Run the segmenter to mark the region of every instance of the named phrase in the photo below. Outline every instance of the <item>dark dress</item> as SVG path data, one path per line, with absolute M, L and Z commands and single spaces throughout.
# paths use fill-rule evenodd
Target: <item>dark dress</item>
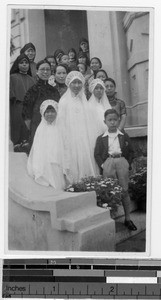
M 67 87 L 65 83 L 59 83 L 55 80 L 56 85 L 55 86 L 55 87 L 58 91 L 60 95 L 60 97 L 67 91 Z
M 29 136 L 28 130 L 22 118 L 22 112 L 24 97 L 29 88 L 34 85 L 34 81 L 32 77 L 27 74 L 17 73 L 15 73 L 10 75 L 10 133 L 11 139 L 14 145 L 15 145 L 24 141 L 28 139 L 28 134 Z
M 109 99 L 109 104 L 110 102 L 111 107 L 117 111 L 120 117 L 125 114 L 125 115 L 127 114 L 126 109 L 125 102 L 122 100 L 115 97 L 117 96 L 115 96 L 111 99 Z
M 40 107 L 43 101 L 50 99 L 59 102 L 60 96 L 60 95 L 57 89 L 49 84 L 48 83 L 48 82 L 41 79 L 39 79 L 38 82 L 29 89 L 25 96 L 23 104 L 23 109 L 22 113 L 24 120 L 31 120 L 30 129 L 30 144 L 32 145 L 33 140 L 35 133 L 36 130 L 41 120 Z

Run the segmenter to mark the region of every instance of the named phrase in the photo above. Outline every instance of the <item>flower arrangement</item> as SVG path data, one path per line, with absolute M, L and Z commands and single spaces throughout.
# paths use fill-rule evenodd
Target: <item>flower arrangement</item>
M 130 177 L 129 186 L 129 192 L 132 200 L 137 202 L 138 204 L 138 208 L 142 210 L 145 210 L 146 208 L 146 197 L 147 179 L 147 167 L 140 167 L 135 174 L 131 175 Z
M 97 205 L 101 207 L 108 208 L 111 210 L 111 215 L 117 211 L 118 206 L 122 204 L 121 199 L 122 193 L 122 189 L 118 184 L 118 180 L 116 179 L 107 178 L 103 178 L 103 176 L 99 175 L 101 176 L 93 177 L 88 177 L 82 178 L 82 180 L 81 181 L 68 186 L 66 190 L 66 191 L 71 192 L 86 192 L 95 191 L 96 193 L 97 201 Z

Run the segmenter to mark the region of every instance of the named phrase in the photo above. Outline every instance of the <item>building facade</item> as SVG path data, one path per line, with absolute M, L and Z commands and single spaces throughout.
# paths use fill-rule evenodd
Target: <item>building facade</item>
M 109 11 L 104 9 L 98 10 L 73 10 L 41 9 L 11 9 L 11 39 L 14 46 L 11 56 L 11 64 L 19 54 L 20 50 L 26 43 L 31 42 L 36 46 L 36 61 L 43 59 L 46 55 L 53 54 L 56 49 L 61 48 L 66 52 L 72 47 L 78 51 L 79 39 L 83 36 L 89 40 L 90 54 L 91 58 L 95 56 L 99 57 L 102 61 L 103 67 L 107 72 L 108 76 L 115 79 L 117 86 L 117 97 L 125 101 L 127 108 L 127 120 L 126 127 L 131 137 L 147 137 L 147 126 L 148 88 L 149 58 L 149 12 Z

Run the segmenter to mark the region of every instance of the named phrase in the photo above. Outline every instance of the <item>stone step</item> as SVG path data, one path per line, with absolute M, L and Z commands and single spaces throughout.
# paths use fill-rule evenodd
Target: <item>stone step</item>
M 115 238 L 116 244 L 117 244 L 130 238 L 145 230 L 146 228 L 146 213 L 141 211 L 133 211 L 131 214 L 131 219 L 135 224 L 137 227 L 137 231 L 132 231 L 128 230 L 128 228 L 124 226 L 124 216 L 119 217 L 115 219 L 116 230 L 116 234 Z
M 97 206 L 92 206 L 90 207 L 84 207 L 77 210 L 74 210 L 69 213 L 65 214 L 65 215 L 58 219 L 58 222 L 63 222 L 63 225 L 65 229 L 72 232 L 76 232 L 82 228 L 82 229 L 85 227 L 89 227 L 97 224 L 101 222 L 107 221 L 108 218 L 110 218 L 110 211 L 107 209 L 101 208 Z

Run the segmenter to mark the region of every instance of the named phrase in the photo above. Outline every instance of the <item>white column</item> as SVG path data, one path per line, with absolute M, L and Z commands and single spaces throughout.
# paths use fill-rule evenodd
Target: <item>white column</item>
M 46 54 L 46 42 L 45 25 L 44 10 L 42 9 L 29 9 L 28 12 L 28 42 L 32 42 L 35 45 L 36 49 L 36 58 L 35 60 L 36 62 L 40 60 L 45 58 Z
M 104 69 L 106 70 L 109 77 L 113 77 L 114 76 L 114 72 L 113 65 L 114 59 L 111 40 L 111 32 L 110 19 L 110 15 L 109 17 L 110 12 L 104 11 L 87 11 L 88 36 L 89 42 L 90 52 L 90 56 L 91 58 L 96 56 L 100 58 L 102 62 L 103 68 Z
M 130 93 L 129 80 L 127 68 L 127 54 L 126 37 L 123 28 L 123 22 L 124 12 L 108 11 L 87 11 L 88 36 L 90 48 L 90 57 L 97 56 L 101 59 L 103 65 L 103 69 L 107 71 L 108 76 L 113 78 L 116 82 L 117 90 L 117 97 L 125 101 L 126 105 L 129 105 L 131 101 L 130 97 Z M 128 115 L 127 124 L 131 123 L 130 122 L 130 115 Z

